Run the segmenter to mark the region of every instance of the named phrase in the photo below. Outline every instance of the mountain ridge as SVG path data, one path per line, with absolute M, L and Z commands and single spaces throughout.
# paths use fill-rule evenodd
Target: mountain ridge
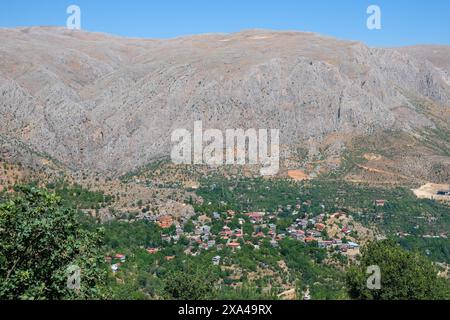
M 203 120 L 205 128 L 279 128 L 281 142 L 288 150 L 299 144 L 319 143 L 334 133 L 343 136 L 368 135 L 388 129 L 414 133 L 418 130 L 437 128 L 434 119 L 418 107 L 415 101 L 426 101 L 441 112 L 440 121 L 450 124 L 449 46 L 419 46 L 399 48 L 370 48 L 359 42 L 339 40 L 313 33 L 253 30 L 229 34 L 213 34 L 167 39 L 131 39 L 102 34 L 67 30 L 60 28 L 20 28 L 16 29 L 0 29 L 0 114 L 4 121 L 0 129 L 1 136 L 17 139 L 56 159 L 73 170 L 84 169 L 101 172 L 124 173 L 168 154 L 171 148 L 170 135 L 175 128 L 192 129 L 194 120 Z M 330 147 L 340 152 L 342 141 L 334 141 Z

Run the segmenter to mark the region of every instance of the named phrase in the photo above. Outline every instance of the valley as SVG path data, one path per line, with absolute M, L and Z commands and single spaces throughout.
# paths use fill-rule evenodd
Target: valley
M 131 39 L 102 34 L 48 27 L 0 29 L 0 192 L 1 272 L 0 297 L 43 298 L 51 291 L 55 298 L 144 299 L 160 300 L 243 299 L 340 300 L 374 298 L 449 298 L 448 269 L 450 262 L 450 127 L 449 46 L 426 46 L 395 48 L 371 48 L 359 42 L 340 40 L 314 33 L 251 30 L 230 34 L 211 34 L 170 39 Z M 170 157 L 172 132 L 181 128 L 191 128 L 198 122 L 221 133 L 234 128 L 279 129 L 279 169 L 273 176 L 262 176 L 260 165 L 229 165 L 175 164 Z M 58 291 L 50 280 L 21 286 L 36 275 L 33 263 L 55 263 L 56 282 L 64 285 L 63 268 L 74 258 L 87 272 L 79 292 Z M 396 296 L 395 285 L 380 293 L 365 290 L 365 268 L 376 263 L 385 266 L 387 279 L 403 275 L 392 271 L 402 268 L 416 290 L 409 296 Z M 49 242 L 57 248 L 62 265 L 49 247 Z M 58 242 L 46 237 L 55 233 L 62 239 Z M 21 257 L 15 257 L 18 252 L 30 258 L 30 264 Z M 413 282 L 411 274 L 427 276 Z M 69 249 L 60 246 L 70 239 Z

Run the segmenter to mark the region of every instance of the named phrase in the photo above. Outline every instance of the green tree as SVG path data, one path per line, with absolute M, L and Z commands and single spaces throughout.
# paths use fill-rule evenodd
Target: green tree
M 347 283 L 350 297 L 355 299 L 396 300 L 417 300 L 446 299 L 450 298 L 450 286 L 448 280 L 438 277 L 438 271 L 431 262 L 425 257 L 416 252 L 406 251 L 392 241 L 386 240 L 371 243 L 362 250 L 362 256 L 360 264 L 351 268 L 347 274 Z M 367 285 L 367 280 L 370 274 L 366 274 L 368 266 L 379 266 L 381 274 L 381 289 L 369 289 Z
M 0 299 L 76 299 L 99 298 L 103 297 L 104 291 L 103 282 L 105 275 L 102 266 L 102 258 L 98 251 L 100 247 L 102 238 L 101 231 L 88 231 L 82 228 L 75 211 L 62 206 L 61 198 L 44 190 L 31 187 L 18 187 L 15 194 L 0 204 Z M 68 289 L 67 284 L 71 266 L 77 266 L 81 271 L 80 288 L 75 290 Z
M 207 267 L 199 265 L 188 265 L 182 270 L 171 271 L 167 274 L 165 284 L 165 291 L 170 299 L 191 300 L 204 300 L 210 298 L 214 292 L 214 283 L 218 280 L 218 276 L 211 267 Z
M 189 233 L 193 232 L 195 228 L 195 226 L 191 219 L 189 219 L 184 226 L 184 232 Z
M 243 226 L 243 231 L 245 235 L 251 235 L 253 233 L 254 229 L 253 225 L 250 222 L 246 222 Z

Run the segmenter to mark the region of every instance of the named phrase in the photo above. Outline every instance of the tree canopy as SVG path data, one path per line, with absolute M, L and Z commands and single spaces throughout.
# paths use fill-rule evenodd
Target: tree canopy
M 362 250 L 362 257 L 359 265 L 351 268 L 347 274 L 347 283 L 350 296 L 355 299 L 384 300 L 423 300 L 446 299 L 450 298 L 450 286 L 448 280 L 438 276 L 438 272 L 435 266 L 425 257 L 418 253 L 405 250 L 390 240 L 373 242 Z M 367 268 L 371 266 L 378 266 L 380 271 L 381 276 L 380 289 L 369 289 L 367 285 L 367 279 L 371 276 L 367 272 Z
M 14 194 L 0 204 L 0 299 L 77 299 L 100 298 L 104 293 L 102 284 L 105 274 L 105 269 L 102 265 L 102 257 L 99 253 L 102 237 L 101 230 L 89 231 L 83 228 L 77 217 L 76 211 L 62 205 L 61 198 L 44 190 L 32 187 L 18 187 Z M 78 268 L 81 272 L 80 285 L 72 289 L 68 288 L 68 280 L 73 270 Z
M 183 271 L 174 270 L 166 275 L 165 290 L 169 296 L 168 298 L 172 299 L 201 300 L 210 298 L 214 292 L 214 283 L 218 280 L 218 276 L 211 267 L 195 265 L 186 265 Z

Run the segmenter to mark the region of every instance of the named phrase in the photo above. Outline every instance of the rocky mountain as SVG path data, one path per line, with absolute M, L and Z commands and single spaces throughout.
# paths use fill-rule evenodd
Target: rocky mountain
M 327 137 L 338 137 L 329 143 L 338 153 L 346 136 L 369 135 L 387 130 L 400 131 L 412 134 L 424 129 L 435 129 L 439 126 L 450 127 L 450 46 L 427 46 L 385 49 L 368 47 L 358 42 L 339 40 L 312 33 L 254 30 L 231 34 L 211 34 L 163 40 L 130 39 L 101 34 L 55 28 L 37 28 L 0 29 L 0 140 L 4 149 L 22 148 L 50 158 L 70 168 L 121 174 L 169 154 L 171 148 L 170 135 L 175 128 L 193 129 L 194 120 L 203 120 L 204 128 L 279 128 L 281 143 L 286 146 L 300 145 L 308 141 L 321 141 Z M 421 102 L 432 106 L 435 111 L 432 116 L 421 107 Z

